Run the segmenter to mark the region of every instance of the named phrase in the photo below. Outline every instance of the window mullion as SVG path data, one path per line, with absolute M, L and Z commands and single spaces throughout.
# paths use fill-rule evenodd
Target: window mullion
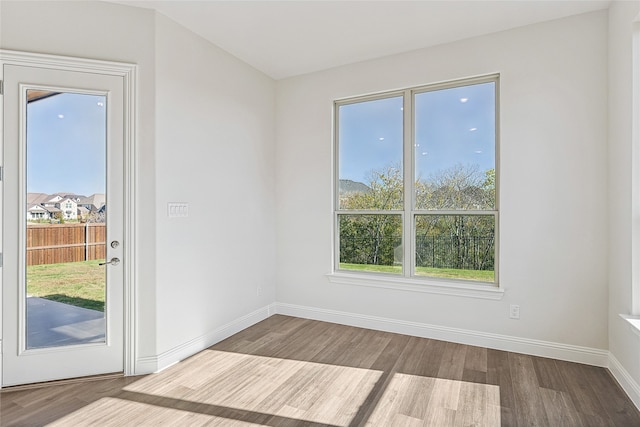
M 413 235 L 414 223 L 412 211 L 415 205 L 415 191 L 414 187 L 415 167 L 414 156 L 415 148 L 414 144 L 413 115 L 413 98 L 411 89 L 404 92 L 403 105 L 403 136 L 404 158 L 403 179 L 404 177 L 404 204 L 403 227 L 403 273 L 405 277 L 411 277 L 413 274 L 415 261 L 414 250 L 415 245 Z

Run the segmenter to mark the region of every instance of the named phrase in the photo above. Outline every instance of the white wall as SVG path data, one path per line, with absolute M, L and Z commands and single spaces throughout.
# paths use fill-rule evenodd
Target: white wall
M 156 180 L 157 242 L 157 305 L 158 349 L 161 354 L 203 337 L 222 326 L 273 302 L 275 297 L 275 81 L 159 14 L 156 21 Z M 167 218 L 167 202 L 189 202 L 189 218 Z M 262 287 L 262 296 L 257 296 L 257 286 Z
M 277 130 L 278 252 L 277 303 L 496 334 L 606 350 L 607 343 L 607 11 L 601 11 L 361 63 L 279 81 L 277 96 Z M 506 292 L 502 301 L 494 301 L 329 283 L 324 274 L 331 273 L 332 221 L 332 103 L 334 99 L 496 72 L 501 73 L 501 179 L 500 278 Z M 521 305 L 521 320 L 508 320 L 508 307 L 513 303 Z
M 618 314 L 632 314 L 633 309 L 632 298 L 636 297 L 640 303 L 640 295 L 632 295 L 633 284 L 640 283 L 640 262 L 638 255 L 640 240 L 640 152 L 639 140 L 633 141 L 632 136 L 633 116 L 637 121 L 640 111 L 632 111 L 632 94 L 639 89 L 633 85 L 632 50 L 633 22 L 640 14 L 640 2 L 615 2 L 610 6 L 609 17 L 609 159 L 608 165 L 609 208 L 609 348 L 613 356 L 630 376 L 636 387 L 640 384 L 640 337 L 634 334 L 627 322 L 620 318 Z M 635 395 L 627 385 L 627 390 L 640 406 L 640 390 L 635 390 Z
M 176 361 L 267 315 L 275 296 L 275 81 L 153 11 L 101 2 L 24 2 L 2 1 L 0 5 L 0 48 L 127 62 L 138 64 L 137 225 L 137 373 L 153 371 Z M 189 218 L 167 219 L 167 201 L 190 203 Z
M 137 308 L 138 332 L 137 357 L 155 356 L 156 351 L 155 271 L 156 267 L 155 176 L 155 94 L 154 14 L 147 10 L 99 2 L 70 2 L 36 1 L 31 2 L 1 1 L 0 6 L 0 47 L 4 49 L 134 63 L 138 65 L 138 129 L 137 148 L 138 162 L 137 211 L 144 213 L 144 220 L 137 225 L 138 252 L 137 257 L 137 284 L 139 303 Z

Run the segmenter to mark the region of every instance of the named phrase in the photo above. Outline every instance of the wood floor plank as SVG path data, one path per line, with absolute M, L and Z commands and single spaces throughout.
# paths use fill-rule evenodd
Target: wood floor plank
M 511 372 L 517 423 L 520 426 L 550 425 L 547 417 L 545 408 L 540 395 L 539 388 L 531 356 L 510 353 L 508 358 Z
M 487 372 L 487 349 L 485 348 L 473 346 L 466 346 L 467 348 L 465 355 L 464 369 L 481 372 Z
M 592 414 L 588 414 L 579 412 L 579 416 L 583 426 L 588 427 L 624 427 L 624 425 L 617 426 L 613 422 L 608 416 L 604 415 Z M 640 424 L 634 423 L 630 426 L 636 426 Z
M 416 376 L 405 376 L 405 386 L 403 390 L 403 397 L 400 401 L 398 412 L 413 418 L 424 420 L 427 417 L 432 394 L 437 380 L 432 378 Z
M 509 363 L 508 352 L 497 350 L 487 349 L 487 383 L 498 386 L 500 395 L 500 418 L 504 426 L 517 426 L 515 410 L 516 406 L 510 367 Z
M 460 387 L 460 391 L 458 401 L 458 405 L 454 421 L 454 425 L 465 426 L 485 425 L 483 421 L 487 401 L 486 394 L 486 390 L 479 390 L 476 383 L 462 382 Z
M 438 378 L 435 382 L 429 402 L 429 408 L 441 408 L 449 410 L 457 411 L 459 407 L 460 391 L 462 384 L 460 381 Z
M 532 357 L 537 380 L 540 387 L 557 391 L 566 392 L 568 388 L 554 359 L 538 357 Z
M 435 379 L 418 377 L 404 374 L 396 374 L 389 383 L 384 395 L 375 411 L 372 415 L 367 425 L 393 425 L 394 420 L 397 420 L 399 415 L 403 418 L 422 421 L 428 415 L 430 396 L 436 381 Z
M 611 419 L 614 425 L 634 425 L 636 409 L 622 391 L 620 386 L 613 379 L 611 374 L 605 370 L 589 366 L 585 368 L 585 376 L 590 382 L 591 387 L 596 393 L 597 398 L 601 403 L 609 419 Z
M 464 369 L 463 368 L 462 381 L 485 384 L 487 380 L 487 349 L 473 346 L 467 346 L 467 350 L 465 354 Z
M 380 377 L 354 416 L 350 425 L 355 426 L 364 425 L 378 405 L 392 377 L 393 373 L 397 372 L 398 362 L 406 347 L 410 339 L 408 336 L 395 334 L 385 334 L 390 340 L 371 367 L 370 369 L 381 373 Z
M 420 370 L 421 362 L 423 355 L 427 349 L 427 341 L 417 337 L 410 337 L 398 359 L 395 369 L 398 371 L 406 374 L 417 375 Z
M 464 369 L 464 365 L 468 346 L 455 343 L 446 343 L 438 372 L 438 377 L 455 380 L 462 380 Z
M 362 330 L 353 337 L 353 339 L 343 349 L 340 355 L 335 358 L 331 363 L 361 368 L 370 368 L 390 341 L 389 337 L 383 336 L 375 331 L 367 330 Z
M 358 424 L 352 423 L 352 425 L 363 425 L 370 426 L 383 425 L 383 423 L 392 418 L 394 414 L 398 412 L 397 408 L 399 407 L 402 397 L 402 379 L 398 378 L 389 382 L 372 413 L 367 418 L 359 420 Z
M 395 413 L 388 425 L 392 426 L 415 427 L 423 427 L 423 420 L 405 415 L 400 413 Z
M 270 392 L 265 391 L 262 397 L 255 401 L 255 410 L 262 412 L 271 412 L 275 414 L 279 414 L 277 411 L 281 408 L 287 406 L 304 411 L 308 409 L 308 406 L 304 404 L 304 401 L 300 401 L 300 397 L 308 397 L 315 396 L 312 383 L 315 375 L 318 371 L 316 366 L 301 363 L 297 368 L 291 367 L 287 367 L 286 372 L 282 374 L 288 376 L 273 384 Z M 316 381 L 322 381 L 322 378 Z
M 547 416 L 548 422 L 552 425 L 571 427 L 579 427 L 583 426 L 580 416 L 577 411 L 570 396 L 566 392 L 554 390 L 546 388 L 540 388 L 540 393 Z
M 426 420 L 425 419 L 424 425 L 430 427 L 455 426 L 455 422 L 456 410 L 451 409 L 442 407 L 437 407 L 431 409 Z
M 465 382 L 484 384 L 486 383 L 486 379 L 487 373 L 485 372 L 467 369 L 465 368 L 463 371 L 462 378 L 461 380 Z
M 426 347 L 421 359 L 420 363 L 412 374 L 437 378 L 438 374 L 447 343 L 439 340 L 422 339 L 422 341 Z
M 568 388 L 567 392 L 571 397 L 577 411 L 584 414 L 599 418 L 603 415 L 608 418 L 606 410 L 598 397 L 598 391 L 591 386 L 591 381 L 586 374 L 588 373 L 587 366 L 563 361 L 556 361 L 560 374 Z
M 341 343 L 348 338 L 341 336 L 336 340 L 336 325 L 320 322 L 313 322 L 293 331 L 281 340 L 272 342 L 260 350 L 257 354 L 269 357 L 304 360 L 316 360 L 319 354 L 326 351 L 329 346 Z M 344 335 L 348 336 L 356 332 L 351 329 L 344 331 Z
M 330 364 L 335 360 L 340 358 L 344 361 L 344 353 L 350 346 L 353 341 L 356 340 L 358 335 L 361 331 L 357 328 L 350 327 L 340 328 L 339 325 L 330 325 L 329 334 L 327 342 L 323 347 L 311 360 L 318 363 L 325 363 Z M 349 363 L 349 366 L 357 365 L 353 363 Z
M 391 334 L 385 333 L 384 336 L 388 338 L 388 341 L 384 348 L 370 367 L 370 369 L 385 372 L 389 372 L 392 370 L 398 370 L 397 364 L 402 354 L 406 350 L 408 342 L 412 338 L 405 335 Z
M 3 391 L 0 395 L 0 426 L 125 426 L 154 425 L 224 426 L 321 427 L 403 426 L 422 425 L 439 427 L 471 425 L 491 427 L 502 426 L 640 426 L 640 413 L 606 370 L 601 368 L 446 342 L 276 315 L 245 330 L 155 375 L 100 380 L 74 384 L 54 385 L 26 390 Z

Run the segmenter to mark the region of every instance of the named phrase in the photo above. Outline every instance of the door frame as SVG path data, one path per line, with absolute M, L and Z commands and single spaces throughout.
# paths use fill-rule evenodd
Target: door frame
M 137 65 L 126 63 L 16 51 L 0 49 L 0 81 L 3 81 L 4 65 L 11 65 L 44 68 L 65 71 L 83 72 L 122 77 L 124 101 L 123 109 L 124 179 L 124 204 L 122 249 L 124 258 L 127 262 L 123 263 L 124 274 L 123 281 L 123 322 L 124 376 L 135 375 L 136 358 L 137 328 L 136 303 L 136 235 L 135 231 L 136 219 L 136 200 L 135 195 L 137 186 L 136 161 L 136 149 Z M 4 165 L 4 121 L 0 119 L 0 168 Z M 0 292 L 0 349 L 4 347 L 2 343 L 2 292 Z M 4 205 L 4 177 L 0 173 L 0 197 Z M 0 226 L 0 255 L 4 249 L 4 237 Z M 0 389 L 2 386 L 2 354 L 0 350 Z M 0 118 L 4 118 L 4 99 L 0 104 Z M 0 291 L 2 288 L 2 274 L 0 274 Z M 2 213 L 0 209 L 0 217 L 3 223 Z M 0 272 L 2 266 L 0 257 Z

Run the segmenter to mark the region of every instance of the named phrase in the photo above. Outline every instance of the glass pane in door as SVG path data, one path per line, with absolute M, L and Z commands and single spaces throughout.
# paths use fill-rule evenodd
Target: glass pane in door
M 25 263 L 26 348 L 30 349 L 105 342 L 106 267 L 100 264 L 105 260 L 106 212 L 106 96 L 89 94 L 29 89 L 27 93 L 26 152 Z

